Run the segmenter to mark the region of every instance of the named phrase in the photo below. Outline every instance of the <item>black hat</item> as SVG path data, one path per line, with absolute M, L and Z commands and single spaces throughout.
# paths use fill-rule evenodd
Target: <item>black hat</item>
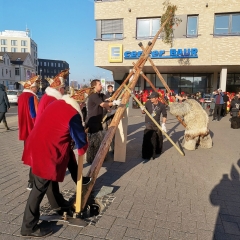
M 150 98 L 159 98 L 159 93 L 155 92 L 152 92 L 149 97 Z

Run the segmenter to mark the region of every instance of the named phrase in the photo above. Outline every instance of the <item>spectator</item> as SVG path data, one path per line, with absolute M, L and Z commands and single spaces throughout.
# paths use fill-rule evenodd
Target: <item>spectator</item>
M 215 107 L 212 121 L 215 121 L 217 119 L 219 121 L 220 121 L 221 113 L 223 106 L 224 103 L 222 90 L 220 89 L 213 91 L 213 97 L 215 100 Z
M 7 95 L 5 91 L 5 86 L 2 84 L 0 84 L 0 124 L 2 120 L 5 127 L 7 131 L 8 129 L 9 131 L 9 128 L 7 124 L 5 113 L 7 112 L 10 107 L 10 106 Z
M 224 102 L 222 111 L 222 115 L 224 118 L 227 114 L 227 102 L 229 101 L 229 97 L 228 97 L 226 92 L 224 92 L 223 99 Z

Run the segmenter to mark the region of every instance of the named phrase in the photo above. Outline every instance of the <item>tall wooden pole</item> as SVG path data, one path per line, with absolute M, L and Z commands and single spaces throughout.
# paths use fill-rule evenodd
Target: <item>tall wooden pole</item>
M 126 91 L 122 99 L 122 103 L 118 108 L 112 120 L 107 132 L 97 153 L 87 175 L 87 176 L 92 178 L 92 180 L 87 187 L 86 191 L 82 198 L 82 201 L 81 210 L 83 210 L 89 197 L 96 180 L 99 172 L 109 148 L 117 128 L 121 118 L 123 117 L 124 112 L 126 109 L 126 105 L 128 102 L 130 97 L 130 93 Z M 159 30 L 155 36 L 152 42 L 149 42 L 149 43 L 145 50 L 140 57 L 136 64 L 135 68 L 135 72 L 133 72 L 129 73 L 128 78 L 130 79 L 129 74 L 133 75 L 134 73 L 133 79 L 130 84 L 130 88 L 132 91 L 137 82 L 142 69 L 145 64 L 152 49 L 159 35 L 162 31 L 164 28 L 166 24 L 170 19 L 174 13 L 170 13 L 168 17 Z M 125 81 L 121 84 L 120 88 L 120 92 L 123 89 L 124 85 L 127 81 Z

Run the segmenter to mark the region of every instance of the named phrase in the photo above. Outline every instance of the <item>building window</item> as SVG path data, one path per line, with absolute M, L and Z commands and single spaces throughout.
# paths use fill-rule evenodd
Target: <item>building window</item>
M 15 75 L 17 76 L 21 75 L 20 74 L 19 68 L 15 68 Z
M 1 47 L 1 52 L 7 52 L 7 47 Z
M 2 76 L 4 76 L 3 73 L 3 68 L 2 71 Z
M 146 19 L 137 19 L 137 38 L 153 38 L 156 34 L 160 27 L 160 18 L 148 18 Z
M 51 64 L 51 67 L 55 66 L 54 65 L 53 61 Z
M 102 40 L 108 40 L 119 39 L 123 39 L 123 19 L 114 19 L 112 20 L 102 20 L 101 23 L 101 36 Z
M 10 77 L 11 79 L 11 70 L 9 70 Z
M 21 52 L 27 52 L 27 48 L 21 48 Z
M 17 52 L 17 48 L 11 48 L 11 52 Z
M 25 40 L 21 40 L 21 46 L 27 46 L 27 41 Z
M 44 66 L 46 66 L 46 62 L 44 62 Z
M 60 63 L 58 63 L 58 67 L 60 67 Z
M 187 37 L 197 37 L 198 33 L 198 16 L 188 16 L 187 23 Z
M 11 45 L 13 46 L 17 46 L 17 40 L 11 40 Z
M 7 45 L 7 39 L 1 39 L 1 45 Z
M 215 14 L 214 35 L 240 35 L 240 13 L 236 13 L 234 14 Z

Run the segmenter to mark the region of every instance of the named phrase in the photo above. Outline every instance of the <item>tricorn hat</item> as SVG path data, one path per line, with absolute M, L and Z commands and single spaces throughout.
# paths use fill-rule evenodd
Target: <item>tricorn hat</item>
M 69 74 L 69 69 L 64 69 L 66 70 L 63 70 L 52 79 L 53 78 L 46 78 L 47 82 L 48 81 L 51 88 L 64 87 L 65 87 L 65 82 Z
M 85 102 L 88 96 L 94 89 L 94 87 L 85 88 L 81 89 L 78 90 L 71 87 L 70 90 L 70 97 L 79 102 Z
M 40 82 L 40 78 L 41 79 L 39 75 L 35 76 L 28 80 L 24 81 L 17 82 L 20 83 L 24 88 L 25 89 L 30 89 L 32 87 L 38 87 Z

